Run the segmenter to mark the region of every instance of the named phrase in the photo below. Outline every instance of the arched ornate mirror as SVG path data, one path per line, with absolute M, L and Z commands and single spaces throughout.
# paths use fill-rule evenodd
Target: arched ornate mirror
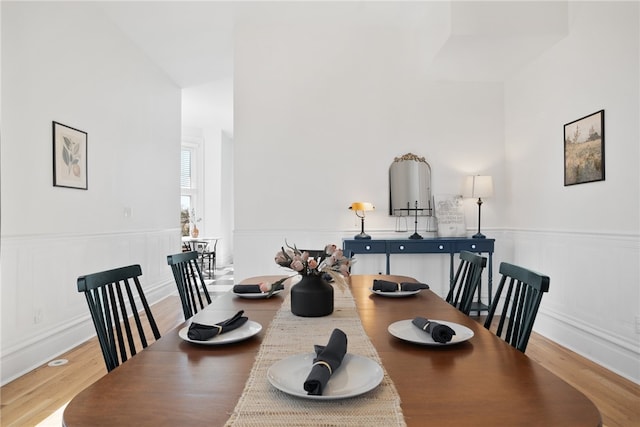
M 389 169 L 389 215 L 394 216 L 432 216 L 433 210 L 431 195 L 431 168 L 424 158 L 411 153 L 408 153 L 400 157 L 395 158 Z

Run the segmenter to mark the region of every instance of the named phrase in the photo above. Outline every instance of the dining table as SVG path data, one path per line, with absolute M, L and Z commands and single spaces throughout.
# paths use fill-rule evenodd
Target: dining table
M 336 298 L 352 301 L 358 329 L 349 329 L 349 343 L 363 340 L 368 356 L 381 371 L 382 381 L 360 395 L 318 401 L 281 387 L 264 373 L 281 355 L 273 340 L 287 344 L 289 334 L 305 325 L 339 324 L 349 308 L 338 305 L 331 315 L 314 319 L 300 318 L 291 315 L 289 306 L 291 279 L 286 280 L 284 290 L 268 298 L 245 298 L 231 291 L 215 295 L 211 304 L 191 319 L 166 333 L 157 341 L 82 391 L 70 401 L 63 413 L 63 426 L 130 426 L 353 425 L 390 425 L 373 410 L 368 417 L 354 418 L 348 423 L 332 416 L 333 411 L 348 411 L 362 404 L 384 407 L 396 396 L 398 405 L 395 425 L 418 426 L 602 426 L 599 410 L 584 394 L 495 335 L 475 319 L 463 314 L 429 289 L 393 294 L 372 291 L 374 280 L 416 283 L 414 278 L 398 275 L 353 275 L 348 278 L 348 289 L 335 289 Z M 260 329 L 242 339 L 218 345 L 203 345 L 185 339 L 186 326 L 195 319 L 227 318 L 240 310 Z M 417 341 L 406 334 L 414 331 L 400 328 L 418 316 L 453 326 L 458 336 L 446 344 Z M 298 422 L 285 411 L 270 410 L 280 405 L 291 405 L 306 422 Z M 282 276 L 262 276 L 242 280 L 246 285 L 277 280 Z M 316 329 L 306 327 L 302 333 L 323 344 L 327 336 L 314 336 Z M 242 414 L 251 407 L 255 417 L 243 423 Z M 317 411 L 323 416 L 322 421 L 312 421 Z

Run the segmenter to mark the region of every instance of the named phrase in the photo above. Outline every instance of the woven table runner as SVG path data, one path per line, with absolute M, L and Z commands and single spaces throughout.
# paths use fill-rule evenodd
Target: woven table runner
M 290 356 L 303 353 L 313 353 L 314 344 L 325 345 L 334 329 L 338 328 L 344 331 L 348 338 L 348 353 L 366 357 L 382 365 L 378 354 L 365 332 L 357 312 L 354 299 L 349 289 L 335 286 L 334 311 L 330 316 L 313 318 L 299 317 L 292 314 L 290 308 L 290 294 L 286 297 L 266 333 L 241 397 L 225 426 L 296 426 L 406 426 L 400 404 L 400 398 L 394 385 L 383 366 L 384 376 L 380 386 L 362 395 L 340 400 L 312 400 L 287 394 L 273 387 L 267 379 L 267 371 L 275 363 Z

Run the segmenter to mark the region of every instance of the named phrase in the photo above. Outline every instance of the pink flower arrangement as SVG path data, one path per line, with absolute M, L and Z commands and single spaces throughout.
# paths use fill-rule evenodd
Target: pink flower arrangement
M 326 245 L 324 249 L 324 253 L 316 257 L 312 256 L 308 251 L 300 251 L 295 245 L 291 246 L 285 240 L 285 244 L 275 256 L 275 262 L 282 267 L 288 268 L 303 276 L 321 276 L 328 281 L 332 280 L 341 285 L 346 286 L 345 277 L 349 275 L 350 267 L 356 261 L 351 258 L 345 256 L 342 249 L 333 244 Z
M 296 274 L 280 279 L 273 283 L 266 281 L 259 284 L 260 291 L 268 294 L 267 298 L 271 297 L 277 289 L 281 289 L 280 285 L 290 278 L 296 275 L 309 276 L 320 276 L 329 281 L 333 281 L 341 286 L 346 286 L 345 276 L 349 276 L 350 268 L 356 260 L 344 256 L 343 250 L 333 244 L 329 244 L 325 246 L 323 253 L 318 256 L 313 256 L 307 251 L 299 251 L 295 245 L 291 246 L 285 241 L 285 246 L 275 255 L 275 262 L 279 265 L 293 270 Z

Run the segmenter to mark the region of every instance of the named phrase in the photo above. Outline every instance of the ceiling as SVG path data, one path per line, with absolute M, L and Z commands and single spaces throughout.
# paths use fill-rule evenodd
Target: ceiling
M 356 28 L 358 25 L 411 28 L 421 35 L 424 51 L 425 75 L 431 79 L 461 81 L 501 81 L 568 34 L 568 7 L 566 1 L 549 1 L 531 2 L 514 0 L 493 2 L 433 1 L 411 2 L 296 2 L 144 1 L 104 2 L 95 3 L 129 38 L 179 86 L 183 88 L 183 125 L 205 127 L 212 121 L 221 123 L 223 129 L 233 133 L 233 39 L 234 23 L 241 19 L 259 23 L 322 20 L 340 21 Z

